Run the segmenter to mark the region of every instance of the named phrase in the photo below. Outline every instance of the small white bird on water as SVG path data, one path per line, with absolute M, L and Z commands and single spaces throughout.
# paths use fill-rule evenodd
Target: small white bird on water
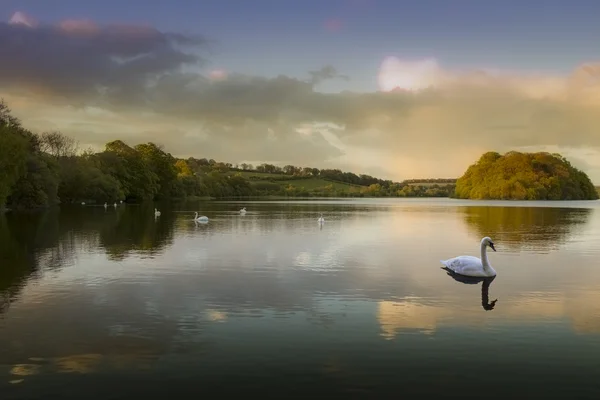
M 325 221 L 325 220 L 322 213 L 321 212 L 319 219 L 318 217 L 318 222 L 320 223 L 324 223 Z
M 464 255 L 445 260 L 440 260 L 441 263 L 448 269 L 458 274 L 466 276 L 477 277 L 491 277 L 496 276 L 496 272 L 489 262 L 486 251 L 488 246 L 494 251 L 496 251 L 493 241 L 490 237 L 485 237 L 481 240 L 480 247 L 480 252 L 481 258 L 476 258 L 478 257 Z
M 241 208 L 239 212 L 241 213 L 239 214 L 245 214 L 246 212 L 246 207 Z
M 198 212 L 195 212 L 194 222 L 195 221 L 204 222 L 208 222 L 209 220 L 210 219 L 206 216 L 198 216 Z
M 161 214 L 162 213 L 155 208 L 154 213 L 155 216 L 160 216 Z

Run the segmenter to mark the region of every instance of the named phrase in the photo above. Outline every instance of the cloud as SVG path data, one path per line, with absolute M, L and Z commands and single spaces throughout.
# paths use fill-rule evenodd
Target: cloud
M 310 82 L 314 85 L 318 84 L 325 80 L 338 78 L 344 80 L 348 81 L 349 77 L 345 75 L 339 74 L 335 67 L 331 66 L 332 65 L 327 65 L 320 69 L 315 71 L 309 71 L 309 75 L 311 76 Z
M 458 176 L 486 150 L 506 151 L 513 149 L 542 150 L 554 146 L 567 155 L 576 153 L 581 165 L 590 164 L 600 180 L 600 166 L 593 163 L 600 148 L 600 63 L 583 63 L 566 76 L 480 69 L 455 71 L 446 69 L 435 59 L 411 60 L 389 57 L 382 61 L 380 71 L 372 71 L 379 78 L 380 89 L 369 92 L 348 92 L 327 93 L 319 91 L 320 84 L 329 79 L 350 79 L 331 65 L 308 72 L 303 78 L 283 75 L 271 77 L 250 76 L 236 71 L 215 69 L 203 71 L 207 61 L 199 55 L 208 49 L 204 39 L 142 26 L 100 26 L 91 21 L 64 21 L 53 26 L 27 22 L 34 20 L 21 14 L 10 24 L 0 24 L 0 56 L 7 61 L 0 64 L 0 88 L 16 114 L 23 118 L 27 126 L 38 129 L 51 125 L 79 138 L 86 136 L 93 145 L 114 139 L 115 135 L 159 142 L 174 153 L 226 159 L 233 162 L 247 160 L 276 160 L 306 165 L 334 167 L 344 165 L 359 173 L 377 168 L 387 171 L 386 177 L 398 179 L 419 176 Z M 114 113 L 120 117 L 91 117 L 83 111 L 94 106 Z M 326 124 L 328 129 L 306 128 Z M 582 158 L 580 149 L 593 154 Z
M 90 101 L 102 93 L 108 93 L 112 100 L 128 100 L 144 101 L 136 97 L 136 93 L 143 93 L 143 88 L 151 80 L 166 73 L 178 71 L 182 66 L 198 64 L 201 57 L 183 49 L 189 47 L 197 47 L 205 43 L 203 39 L 176 33 L 163 33 L 151 27 L 141 26 L 115 25 L 100 26 L 89 20 L 67 20 L 55 25 L 41 25 L 22 13 L 16 13 L 9 24 L 0 23 L 0 56 L 3 61 L 0 65 L 0 87 L 4 91 L 21 91 L 27 90 L 50 97 L 68 96 L 71 101 Z
M 216 70 L 211 70 L 209 73 L 209 77 L 214 80 L 222 80 L 227 78 L 227 73 L 225 70 L 219 69 L 214 69 Z
M 24 25 L 30 27 L 37 27 L 39 23 L 38 22 L 37 20 L 23 13 L 18 11 L 19 12 L 15 12 L 9 21 L 9 24 L 16 25 Z

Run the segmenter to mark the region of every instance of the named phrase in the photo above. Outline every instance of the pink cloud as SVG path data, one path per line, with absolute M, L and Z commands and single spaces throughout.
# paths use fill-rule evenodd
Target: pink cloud
M 58 25 L 61 30 L 68 33 L 79 34 L 97 34 L 100 30 L 99 26 L 95 22 L 88 20 L 83 19 L 81 20 L 70 19 L 68 20 L 61 21 Z
M 215 80 L 223 80 L 227 78 L 227 72 L 224 70 L 220 69 L 217 69 L 210 71 L 209 74 L 210 79 Z
M 332 32 L 338 32 L 342 29 L 343 25 L 343 23 L 340 19 L 336 18 L 332 18 L 327 20 L 324 22 L 324 27 L 327 31 Z
M 66 19 L 52 25 L 62 32 L 71 35 L 75 35 L 94 36 L 107 33 L 123 37 L 138 39 L 150 38 L 161 34 L 153 27 L 149 25 L 117 24 L 113 24 L 102 26 L 91 20 L 87 19 Z M 12 25 L 23 25 L 32 28 L 38 28 L 40 24 L 36 19 L 20 11 L 16 11 L 8 22 Z

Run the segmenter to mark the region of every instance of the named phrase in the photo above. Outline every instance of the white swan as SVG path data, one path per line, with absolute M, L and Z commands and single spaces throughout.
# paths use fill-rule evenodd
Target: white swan
M 154 213 L 155 216 L 160 216 L 161 214 L 162 213 L 155 208 Z
M 246 209 L 244 206 L 240 211 L 239 210 L 240 214 L 244 214 L 246 213 Z
M 493 251 L 496 251 L 493 241 L 490 237 L 485 237 L 481 240 L 480 249 L 481 259 L 473 256 L 460 256 L 445 260 L 440 260 L 443 265 L 450 270 L 460 275 L 476 277 L 489 277 L 496 276 L 496 272 L 489 263 L 486 250 L 488 245 Z
M 106 201 L 104 204 L 104 208 L 107 208 L 107 204 Z
M 116 208 L 117 207 L 117 203 L 116 202 L 112 205 Z
M 318 217 L 318 222 L 320 223 L 324 223 L 325 221 L 325 220 L 322 213 L 321 214 L 319 218 Z
M 195 212 L 195 216 L 194 221 L 208 222 L 209 218 L 206 216 L 198 216 L 198 212 Z

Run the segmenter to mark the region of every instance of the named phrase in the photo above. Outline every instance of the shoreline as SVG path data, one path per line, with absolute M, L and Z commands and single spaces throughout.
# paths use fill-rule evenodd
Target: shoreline
M 451 197 L 433 196 L 429 197 L 423 196 L 407 196 L 403 197 L 399 196 L 328 196 L 324 197 L 318 196 L 251 196 L 226 197 L 220 198 L 207 196 L 201 197 L 192 196 L 192 197 L 155 200 L 149 200 L 138 202 L 123 202 L 118 206 L 138 206 L 146 204 L 157 204 L 203 202 L 234 202 L 238 203 L 251 202 L 280 201 L 321 201 L 366 200 L 370 199 L 377 200 L 387 199 L 394 200 L 450 200 L 457 202 L 472 202 L 473 204 L 491 202 L 497 204 L 501 202 L 505 204 L 526 203 L 563 203 L 600 202 L 600 199 L 552 200 L 548 200 L 542 199 L 538 200 L 496 199 L 466 199 Z M 11 213 L 25 213 L 64 207 L 103 207 L 104 203 L 100 202 L 86 201 L 84 206 L 79 202 L 64 203 L 64 202 L 41 207 L 29 208 L 12 208 L 4 206 L 0 208 L 0 215 Z M 114 208 L 110 204 L 108 208 Z

